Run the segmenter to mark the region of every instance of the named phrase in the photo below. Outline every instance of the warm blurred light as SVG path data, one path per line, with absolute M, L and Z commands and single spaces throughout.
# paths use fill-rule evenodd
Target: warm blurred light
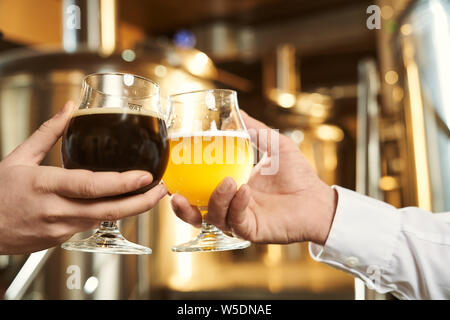
M 94 293 L 94 292 L 97 288 L 99 284 L 99 280 L 96 277 L 92 276 L 88 278 L 83 288 L 84 292 L 89 295 L 90 294 Z
M 404 36 L 409 36 L 412 32 L 413 31 L 412 26 L 411 24 L 405 24 L 401 26 L 400 31 Z
M 187 63 L 187 67 L 188 69 L 192 74 L 200 76 L 207 73 L 209 68 L 211 64 L 209 57 L 204 53 L 202 52 L 198 52 L 194 54 L 194 55 Z
M 191 31 L 187 30 L 181 30 L 176 33 L 174 37 L 174 41 L 175 45 L 180 46 L 178 47 L 190 48 L 194 47 L 196 43 L 196 38 L 194 34 Z
M 327 117 L 332 104 L 332 100 L 329 96 L 317 93 L 302 93 L 297 97 L 296 111 L 302 114 L 309 115 L 315 118 L 323 119 L 323 118 Z
M 325 178 L 327 173 L 331 173 L 333 175 L 329 178 L 333 177 L 338 164 L 337 153 L 337 146 L 334 140 L 328 140 L 328 143 L 324 143 L 322 147 L 323 163 L 323 169 L 326 171 L 322 172 L 322 174 Z
M 175 272 L 169 280 L 172 287 L 179 290 L 183 288 L 190 280 L 192 276 L 192 258 L 191 254 L 187 253 L 176 253 L 175 258 Z M 175 226 L 175 236 L 174 243 L 183 243 L 189 241 L 191 237 L 191 227 L 188 225 L 180 221 L 176 221 Z
M 386 19 L 390 19 L 392 18 L 394 14 L 394 10 L 391 6 L 387 5 L 386 5 L 381 8 L 381 14 L 382 18 Z
M 281 247 L 280 245 L 269 244 L 268 246 L 267 244 L 267 252 L 264 258 L 264 263 L 269 266 L 274 266 L 278 264 L 281 260 L 282 256 Z
M 303 142 L 305 137 L 304 133 L 300 130 L 292 130 L 294 131 L 289 131 L 284 133 L 289 137 L 298 145 L 299 145 Z
M 278 103 L 281 107 L 285 108 L 289 108 L 293 107 L 296 101 L 295 95 L 291 94 L 293 93 L 284 92 L 282 93 L 280 93 L 278 97 Z
M 155 75 L 161 78 L 165 77 L 167 74 L 167 68 L 165 66 L 161 65 L 157 65 L 154 69 L 154 71 Z
M 128 86 L 132 86 L 134 83 L 134 76 L 130 74 L 125 74 L 123 80 L 125 85 Z
M 115 49 L 116 43 L 116 14 L 114 0 L 101 0 L 100 4 L 101 24 L 101 36 L 102 42 L 101 49 L 101 53 L 105 55 L 109 55 L 113 53 Z
M 379 188 L 384 191 L 391 191 L 397 189 L 399 186 L 398 182 L 396 178 L 392 176 L 384 176 L 380 178 L 379 183 Z
M 401 87 L 397 86 L 395 86 L 392 92 L 393 98 L 395 102 L 399 102 L 403 99 L 404 95 L 404 91 Z
M 344 136 L 343 130 L 334 125 L 322 124 L 323 125 L 319 125 L 316 129 L 316 134 L 319 139 L 327 141 L 339 142 L 343 140 Z
M 392 70 L 387 72 L 386 72 L 385 76 L 385 80 L 387 84 L 392 85 L 396 84 L 398 82 L 399 76 L 398 78 L 398 73 Z
M 407 79 L 410 104 L 411 108 L 410 115 L 412 124 L 412 128 L 414 128 L 413 139 L 413 148 L 417 181 L 416 185 L 417 189 L 418 206 L 423 209 L 427 210 L 431 210 L 431 196 L 427 154 L 426 137 L 421 90 L 420 79 L 418 68 L 413 59 L 414 57 L 414 52 L 413 45 L 410 41 L 406 39 L 404 44 L 403 53 L 403 58 L 406 64 Z
M 127 49 L 123 51 L 121 55 L 123 60 L 128 61 L 126 62 L 131 62 L 135 60 L 136 56 L 135 52 L 134 51 L 130 49 Z

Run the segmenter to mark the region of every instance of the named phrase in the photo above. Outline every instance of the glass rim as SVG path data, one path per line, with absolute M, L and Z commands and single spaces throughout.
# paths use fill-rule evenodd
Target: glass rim
M 174 100 L 172 99 L 183 95 L 191 94 L 206 93 L 223 92 L 226 92 L 237 97 L 237 91 L 230 89 L 205 89 L 201 90 L 196 90 L 192 91 L 184 92 L 173 94 L 168 97 L 170 101 Z
M 106 93 L 90 85 L 87 81 L 89 78 L 97 76 L 105 76 L 109 75 L 114 76 L 121 76 L 130 75 L 134 77 L 149 83 L 153 85 L 156 89 L 157 90 L 156 94 L 152 94 L 146 95 L 141 97 L 142 99 L 155 96 L 159 96 L 160 94 L 160 87 L 156 82 L 152 80 L 136 74 L 121 72 L 95 72 L 85 76 L 82 81 L 83 86 L 86 85 L 93 90 L 101 94 L 106 96 L 117 97 L 125 97 L 125 96 L 118 94 L 114 94 Z

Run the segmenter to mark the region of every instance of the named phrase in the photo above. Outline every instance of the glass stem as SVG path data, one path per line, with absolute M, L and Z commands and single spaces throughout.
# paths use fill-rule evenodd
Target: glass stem
M 109 232 L 114 231 L 118 229 L 116 222 L 117 221 L 104 221 L 100 223 L 99 231 L 105 232 Z
M 202 220 L 202 226 L 201 233 L 218 234 L 223 232 L 215 226 L 206 222 L 205 220 L 207 213 L 207 211 L 205 210 L 201 210 Z

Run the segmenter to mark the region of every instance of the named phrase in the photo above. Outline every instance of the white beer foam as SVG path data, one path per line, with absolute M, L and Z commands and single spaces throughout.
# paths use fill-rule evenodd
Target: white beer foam
M 239 138 L 250 139 L 250 135 L 245 131 L 222 130 L 213 130 L 211 131 L 204 131 L 198 132 L 184 133 L 186 132 L 175 133 L 169 134 L 168 138 L 171 139 L 187 138 L 194 137 L 234 137 Z
M 127 108 L 120 108 L 104 107 L 102 108 L 88 108 L 78 109 L 73 113 L 72 117 L 75 117 L 83 115 L 102 114 L 125 114 L 142 115 L 146 115 L 159 118 L 162 119 L 162 116 L 157 113 L 156 111 L 148 110 L 149 109 L 134 110 Z

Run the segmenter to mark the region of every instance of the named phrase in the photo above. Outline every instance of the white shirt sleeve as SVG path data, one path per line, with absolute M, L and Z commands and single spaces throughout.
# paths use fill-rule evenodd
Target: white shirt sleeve
M 411 208 L 398 209 L 388 204 L 340 187 L 334 186 L 338 194 L 338 203 L 333 223 L 327 240 L 324 246 L 310 243 L 309 249 L 311 255 L 316 261 L 323 262 L 337 268 L 350 273 L 362 279 L 368 287 L 382 293 L 392 292 L 393 295 L 401 299 L 450 299 L 450 213 L 435 214 L 416 208 Z

